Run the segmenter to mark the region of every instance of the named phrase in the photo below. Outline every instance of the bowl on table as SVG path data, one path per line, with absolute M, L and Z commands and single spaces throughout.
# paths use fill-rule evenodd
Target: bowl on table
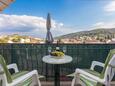
M 49 54 L 54 58 L 60 59 L 64 57 L 65 54 L 63 52 L 59 51 L 54 51 Z

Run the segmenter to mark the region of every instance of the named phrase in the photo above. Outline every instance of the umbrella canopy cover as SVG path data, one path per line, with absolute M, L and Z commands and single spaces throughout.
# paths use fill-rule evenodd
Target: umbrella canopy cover
M 46 43 L 50 44 L 53 43 L 53 37 L 50 31 L 51 25 L 51 18 L 49 12 L 47 16 L 46 26 L 47 30 L 46 39 Z
M 46 26 L 47 28 L 47 30 L 51 28 L 51 21 L 50 14 L 48 13 Z

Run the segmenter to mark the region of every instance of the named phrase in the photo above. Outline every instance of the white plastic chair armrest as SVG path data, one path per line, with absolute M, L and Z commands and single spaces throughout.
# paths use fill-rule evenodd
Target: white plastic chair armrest
M 24 81 L 25 80 L 29 79 L 30 78 L 34 76 L 32 75 L 37 75 L 35 76 L 38 77 L 38 73 L 37 70 L 34 70 L 30 72 L 14 80 L 13 81 L 13 82 L 9 85 L 14 86 Z M 41 86 L 39 79 L 37 78 L 38 79 L 38 82 L 40 86 Z
M 14 69 L 15 73 L 18 72 L 19 72 L 17 65 L 17 64 L 14 63 L 12 64 L 7 65 L 7 68 L 10 69 Z
M 75 72 L 76 72 L 75 76 L 77 74 L 81 74 L 86 76 L 94 80 L 103 84 L 105 84 L 105 81 L 107 80 L 101 79 L 101 78 L 91 74 L 81 69 L 79 69 L 77 68 Z
M 94 70 L 95 66 L 99 66 L 104 67 L 105 65 L 106 64 L 96 61 L 92 61 L 92 63 L 90 69 L 93 70 Z

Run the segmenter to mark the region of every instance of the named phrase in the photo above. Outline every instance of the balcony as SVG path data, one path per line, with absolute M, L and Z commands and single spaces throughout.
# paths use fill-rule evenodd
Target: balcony
M 18 66 L 20 70 L 29 70 L 37 69 L 39 73 L 40 74 L 45 76 L 46 78 L 42 80 L 41 81 L 43 86 L 53 86 L 54 74 L 54 65 L 44 63 L 42 60 L 42 57 L 48 54 L 48 47 L 50 46 L 54 50 L 56 46 L 56 44 L 49 45 L 41 44 L 0 44 L 0 54 L 4 56 L 6 61 L 8 64 L 12 63 L 16 63 Z M 107 56 L 110 49 L 114 49 L 115 47 L 115 45 L 113 44 L 60 44 L 59 46 L 61 50 L 65 45 L 66 49 L 66 54 L 72 56 L 73 60 L 72 62 L 67 64 L 61 65 L 60 71 L 61 75 L 60 73 L 61 86 L 70 86 L 72 78 L 69 78 L 65 75 L 67 75 L 74 72 L 76 68 L 89 68 L 91 64 L 92 61 L 94 60 L 102 62 L 104 62 Z M 100 72 L 102 69 L 100 68 L 95 69 Z M 114 84 L 114 82 L 111 83 Z

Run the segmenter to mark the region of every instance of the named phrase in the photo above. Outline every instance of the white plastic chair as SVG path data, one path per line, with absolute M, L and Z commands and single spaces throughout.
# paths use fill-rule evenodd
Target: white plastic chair
M 115 49 L 109 51 L 111 52 L 109 53 L 107 58 L 105 62 L 105 64 L 100 62 L 94 61 L 93 61 L 91 66 L 90 69 L 87 69 L 85 70 L 77 68 L 75 71 L 76 72 L 67 76 L 72 76 L 75 78 L 73 78 L 71 86 L 74 86 L 75 84 L 79 84 L 80 82 L 81 86 L 101 86 L 105 85 L 106 86 L 110 86 L 110 83 L 113 77 L 114 77 L 115 71 Z M 101 73 L 99 73 L 94 70 L 95 66 L 99 66 L 103 67 L 103 69 Z
M 16 64 L 12 64 L 7 66 L 5 61 L 3 57 L 0 55 L 0 86 L 41 86 L 41 84 L 39 78 L 41 78 L 41 76 L 39 76 L 37 70 L 34 70 L 30 72 L 26 71 L 19 71 L 17 65 Z M 12 76 L 10 73 L 8 69 L 14 69 L 15 71 L 15 72 Z

